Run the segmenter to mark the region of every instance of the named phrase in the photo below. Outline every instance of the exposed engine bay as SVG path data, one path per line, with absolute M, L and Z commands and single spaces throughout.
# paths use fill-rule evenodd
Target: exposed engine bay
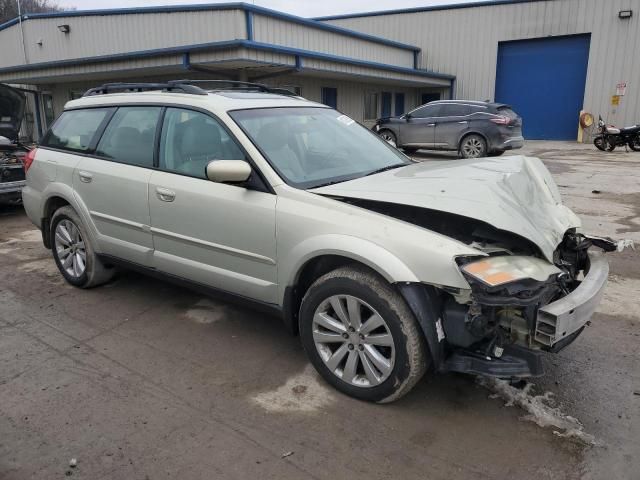
M 409 206 L 349 198 L 343 201 L 432 230 L 465 243 L 487 255 L 475 257 L 459 257 L 457 261 L 461 271 L 471 287 L 471 292 L 443 291 L 441 315 L 442 328 L 449 359 L 449 370 L 469 372 L 508 377 L 542 375 L 542 365 L 535 353 L 543 350 L 556 351 L 571 343 L 582 331 L 586 322 L 580 323 L 579 313 L 590 316 L 592 312 L 575 312 L 572 307 L 558 313 L 562 306 L 554 302 L 566 298 L 580 286 L 590 270 L 593 254 L 588 252 L 593 246 L 607 253 L 618 249 L 619 245 L 611 239 L 587 236 L 573 229 L 569 229 L 553 254 L 553 263 L 549 262 L 532 242 L 513 233 L 499 230 L 481 221 L 449 213 Z M 607 267 L 600 289 L 588 293 L 595 298 L 594 309 L 606 281 Z M 556 307 L 551 313 L 543 311 L 549 304 Z M 498 365 L 502 357 L 506 359 L 504 368 Z

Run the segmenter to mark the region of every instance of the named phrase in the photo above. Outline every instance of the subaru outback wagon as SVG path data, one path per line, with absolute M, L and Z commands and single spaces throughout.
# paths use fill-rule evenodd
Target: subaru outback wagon
M 510 106 L 505 104 L 462 100 L 445 100 L 431 102 L 398 117 L 381 118 L 376 121 L 373 129 L 389 143 L 409 153 L 413 153 L 419 149 L 457 151 L 462 158 L 474 158 L 502 155 L 505 151 L 522 148 L 524 141 L 522 134 L 522 119 L 514 112 Z
M 599 251 L 616 249 L 614 241 L 581 234 L 579 219 L 561 202 L 557 187 L 539 159 L 520 157 L 417 164 L 349 117 L 323 105 L 255 84 L 212 84 L 217 88 L 207 91 L 194 83 L 172 82 L 164 84 L 104 85 L 70 102 L 26 162 L 27 185 L 23 192 L 25 210 L 44 238 L 65 281 L 80 288 L 94 287 L 109 280 L 117 267 L 137 269 L 279 314 L 292 332 L 298 333 L 311 362 L 325 380 L 344 393 L 368 401 L 389 402 L 407 393 L 430 367 L 437 372 L 455 371 L 509 378 L 542 375 L 541 351 L 559 351 L 579 335 L 598 304 L 607 280 L 608 264 Z

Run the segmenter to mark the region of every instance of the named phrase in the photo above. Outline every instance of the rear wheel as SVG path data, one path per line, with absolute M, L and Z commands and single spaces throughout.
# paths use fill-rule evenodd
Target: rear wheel
M 635 136 L 637 137 L 632 138 L 630 142 L 629 143 L 629 147 L 634 151 L 640 151 L 640 135 Z
M 397 139 L 394 133 L 389 130 L 383 130 L 379 132 L 380 137 L 383 139 L 393 147 L 397 147 Z
M 57 210 L 54 214 L 51 221 L 52 253 L 57 266 L 66 281 L 72 285 L 82 288 L 89 288 L 106 282 L 113 277 L 115 270 L 104 265 L 96 254 L 95 250 L 77 213 L 68 205 Z
M 302 342 L 311 362 L 324 379 L 341 392 L 359 399 L 383 403 L 393 401 L 408 393 L 423 375 L 428 365 L 426 344 L 415 319 L 402 297 L 385 280 L 363 267 L 345 267 L 333 271 L 319 278 L 309 289 L 303 299 L 300 311 L 300 333 Z
M 477 158 L 486 156 L 487 150 L 487 146 L 486 142 L 482 136 L 476 134 L 472 134 L 463 138 L 460 144 L 459 152 L 461 157 L 466 158 Z

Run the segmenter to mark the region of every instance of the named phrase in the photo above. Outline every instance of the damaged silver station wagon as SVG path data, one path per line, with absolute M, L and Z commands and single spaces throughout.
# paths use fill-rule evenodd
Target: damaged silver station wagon
M 23 192 L 24 205 L 31 220 L 39 227 L 62 275 L 73 285 L 86 289 L 108 281 L 118 267 L 136 269 L 278 313 L 292 332 L 298 333 L 311 362 L 326 381 L 349 396 L 384 403 L 405 395 L 430 367 L 436 372 L 454 371 L 508 378 L 542 375 L 541 352 L 556 352 L 575 340 L 595 311 L 607 282 L 608 265 L 601 252 L 618 248 L 614 241 L 582 234 L 578 217 L 562 204 L 557 187 L 541 160 L 521 156 L 417 164 L 355 121 L 331 108 L 256 84 L 222 82 L 205 84 L 184 81 L 161 84 L 109 84 L 89 91 L 83 98 L 69 102 L 41 143 L 26 159 L 27 185 Z

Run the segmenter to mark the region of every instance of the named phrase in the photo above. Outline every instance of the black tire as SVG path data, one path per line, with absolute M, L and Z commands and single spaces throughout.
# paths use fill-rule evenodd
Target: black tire
M 609 152 L 613 152 L 615 150 L 616 146 L 615 144 L 609 143 L 607 144 L 606 150 Z
M 374 402 L 387 403 L 398 399 L 410 391 L 425 373 L 430 361 L 425 340 L 417 322 L 401 295 L 381 277 L 364 267 L 343 267 L 328 273 L 316 280 L 308 290 L 303 298 L 300 310 L 300 334 L 303 346 L 311 362 L 323 378 L 339 391 L 358 399 Z M 385 325 L 392 337 L 395 356 L 388 378 L 377 385 L 359 386 L 346 382 L 328 368 L 321 356 L 314 340 L 314 325 L 313 321 L 316 310 L 334 295 L 349 295 L 365 302 L 384 319 Z M 364 364 L 360 363 L 359 368 L 364 370 Z
M 637 137 L 632 138 L 632 139 L 629 143 L 629 147 L 634 151 L 640 151 L 640 135 L 635 136 Z
M 502 155 L 506 152 L 503 150 L 499 151 L 494 151 L 490 153 L 489 154 L 490 157 L 497 157 Z
M 602 151 L 606 151 L 607 146 L 607 142 L 603 136 L 597 136 L 594 140 L 594 142 L 593 142 L 597 149 L 601 150 Z
M 69 206 L 65 206 L 56 210 L 51 219 L 51 248 L 54 259 L 59 270 L 67 282 L 74 286 L 81 288 L 91 288 L 108 282 L 114 275 L 116 271 L 113 267 L 105 266 L 96 254 L 95 249 L 80 218 L 73 208 Z M 56 238 L 56 230 L 59 224 L 64 221 L 67 226 L 70 221 L 78 230 L 80 235 L 80 239 L 84 244 L 84 248 L 86 260 L 84 270 L 81 275 L 74 276 L 67 272 L 60 257 L 61 253 L 58 250 L 58 244 Z
M 392 146 L 397 148 L 397 138 L 395 134 L 390 130 L 386 129 L 383 129 L 378 132 L 379 136 Z
M 477 134 L 471 134 L 464 137 L 461 141 L 459 147 L 459 155 L 463 158 L 467 159 L 472 158 L 479 158 L 487 156 L 487 144 L 484 138 Z

